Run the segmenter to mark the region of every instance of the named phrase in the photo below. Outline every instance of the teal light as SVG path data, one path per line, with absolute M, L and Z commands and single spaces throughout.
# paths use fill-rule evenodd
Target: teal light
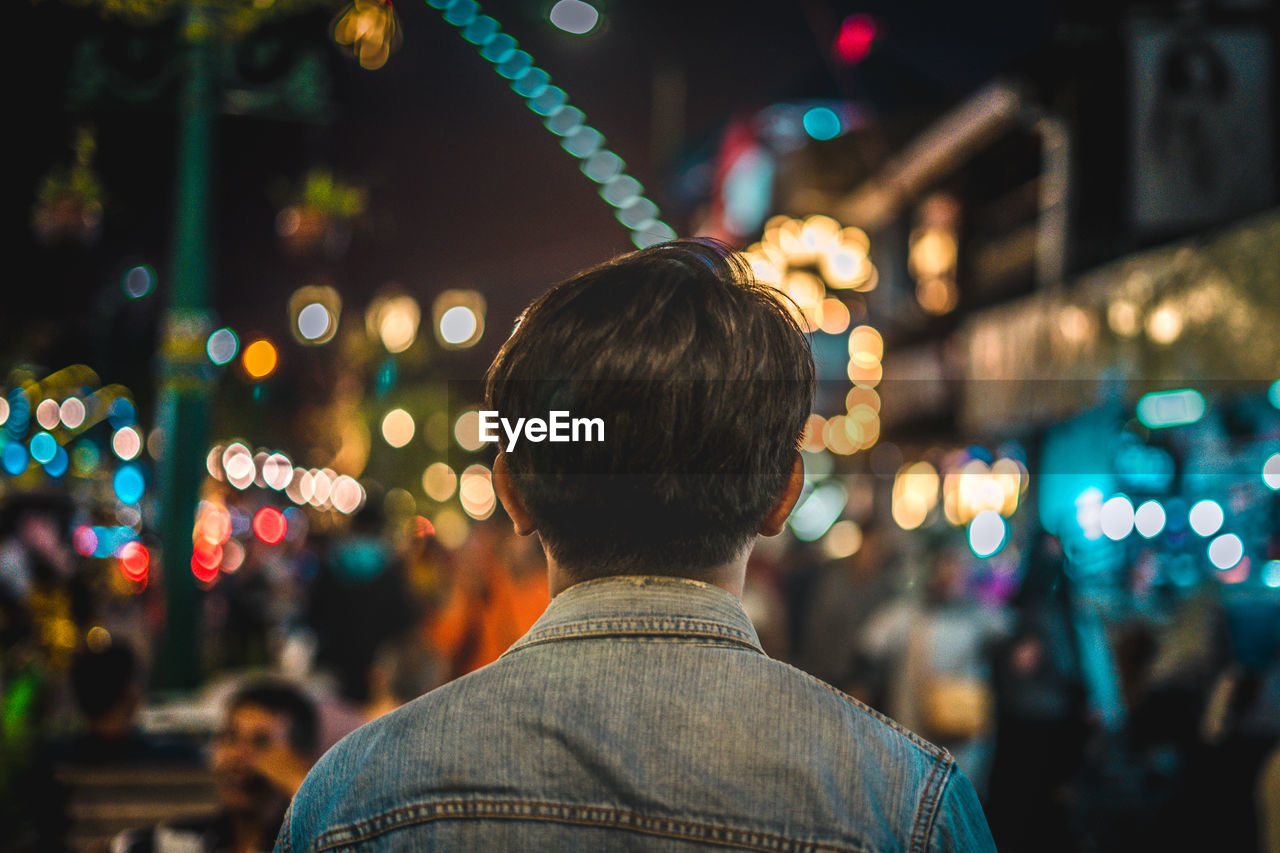
M 6 473 L 12 476 L 18 476 L 25 471 L 29 463 L 29 458 L 25 446 L 18 442 L 11 442 L 5 446 L 0 454 L 0 465 Z
M 814 107 L 805 112 L 802 119 L 802 124 L 807 134 L 815 140 L 823 141 L 832 139 L 839 135 L 843 129 L 839 116 L 831 109 L 827 107 Z
M 1148 428 L 1163 428 L 1184 425 L 1196 422 L 1202 417 L 1205 411 L 1205 399 L 1201 393 L 1192 389 L 1182 389 L 1172 391 L 1148 393 L 1139 400 L 1136 409 L 1137 419 Z
M 44 470 L 48 476 L 56 479 L 65 475 L 69 467 L 69 456 L 66 450 L 61 446 L 57 446 L 54 453 L 53 458 L 44 465 Z
M 529 53 L 519 49 L 516 39 L 502 32 L 500 25 L 494 18 L 481 14 L 476 0 L 427 0 L 427 5 L 441 11 L 445 20 L 460 29 L 462 37 L 473 44 L 499 75 L 511 81 L 511 88 L 522 97 L 530 110 L 544 118 L 544 127 L 563 139 L 562 148 L 581 161 L 582 172 L 591 180 L 602 185 L 601 195 L 611 206 L 621 209 L 616 218 L 631 231 L 631 242 L 640 249 L 678 236 L 672 227 L 661 220 L 656 206 L 648 199 L 637 200 L 642 189 L 636 180 L 625 174 L 622 159 L 604 147 L 604 135 L 588 125 L 583 111 L 568 105 L 565 91 L 551 84 L 548 73 L 537 67 Z M 824 107 L 814 120 L 820 133 L 824 128 L 834 136 L 843 131 L 836 112 Z M 222 361 L 227 346 L 215 353 L 211 336 L 208 351 L 211 360 L 218 364 L 228 363 L 233 354 Z M 595 12 L 588 4 L 575 0 L 561 3 L 561 8 Z
M 1278 379 L 1269 386 L 1267 397 L 1272 406 L 1280 410 L 1280 379 Z
M 113 485 L 117 498 L 123 503 L 129 505 L 136 505 L 141 499 L 145 491 L 145 479 L 140 467 L 131 463 L 118 468 L 113 478 Z
M 32 437 L 30 444 L 30 452 L 33 459 L 42 464 L 50 463 L 55 455 L 58 445 L 55 439 L 47 432 L 41 431 Z

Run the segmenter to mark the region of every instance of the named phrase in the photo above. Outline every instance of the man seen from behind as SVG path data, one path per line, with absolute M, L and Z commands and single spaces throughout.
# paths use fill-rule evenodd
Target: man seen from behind
M 661 850 L 981 851 L 994 849 L 977 798 L 950 755 L 828 686 L 764 654 L 740 602 L 747 560 L 757 535 L 779 534 L 805 483 L 797 447 L 814 395 L 814 366 L 806 338 L 775 291 L 752 281 L 740 258 L 716 244 L 680 240 L 636 252 L 578 274 L 535 300 L 488 370 L 486 407 L 510 424 L 551 419 L 553 411 L 604 424 L 601 440 L 586 430 L 566 442 L 528 428 L 513 442 L 504 433 L 493 471 L 495 488 L 518 533 L 539 536 L 547 556 L 551 603 L 533 628 L 494 663 L 437 689 L 353 733 L 320 760 L 295 798 L 278 840 L 279 850 Z

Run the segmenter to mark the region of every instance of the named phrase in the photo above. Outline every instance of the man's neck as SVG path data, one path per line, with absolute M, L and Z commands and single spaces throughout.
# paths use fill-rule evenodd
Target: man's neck
M 745 548 L 739 556 L 723 564 L 699 573 L 695 579 L 722 588 L 739 598 L 742 596 L 747 562 L 751 548 Z M 550 550 L 543 543 L 546 556 L 550 595 L 554 598 L 558 594 L 578 582 L 573 573 L 566 570 L 558 563 Z M 592 577 L 607 576 L 607 573 L 600 575 L 592 573 Z

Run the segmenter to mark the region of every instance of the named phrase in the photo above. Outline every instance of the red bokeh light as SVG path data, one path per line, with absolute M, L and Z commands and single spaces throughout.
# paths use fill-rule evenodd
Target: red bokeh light
M 435 534 L 435 530 L 434 526 L 430 520 L 423 516 L 419 515 L 413 519 L 414 535 L 418 538 L 424 538 Z
M 867 57 L 878 34 L 878 30 L 875 20 L 868 14 L 855 14 L 844 18 L 833 46 L 835 55 L 840 61 L 850 64 L 859 63 Z
M 264 507 L 255 514 L 252 524 L 255 535 L 266 544 L 276 544 L 283 540 L 287 531 L 287 522 L 282 512 L 272 507 Z
M 148 573 L 150 556 L 147 548 L 138 541 L 131 541 L 121 547 L 118 555 L 119 563 L 122 574 L 131 581 L 141 581 L 145 579 Z
M 204 540 L 200 540 L 194 545 L 191 563 L 192 571 L 196 578 L 203 582 L 210 582 L 217 576 L 223 555 L 222 547 Z

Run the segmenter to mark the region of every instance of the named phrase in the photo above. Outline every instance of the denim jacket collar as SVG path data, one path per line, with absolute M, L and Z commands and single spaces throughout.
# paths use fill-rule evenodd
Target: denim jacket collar
M 628 575 L 600 578 L 573 585 L 556 596 L 531 629 L 504 654 L 510 654 L 534 644 L 572 638 L 615 636 L 663 636 L 701 638 L 741 645 L 763 654 L 759 639 L 738 598 L 722 588 L 688 578 Z

